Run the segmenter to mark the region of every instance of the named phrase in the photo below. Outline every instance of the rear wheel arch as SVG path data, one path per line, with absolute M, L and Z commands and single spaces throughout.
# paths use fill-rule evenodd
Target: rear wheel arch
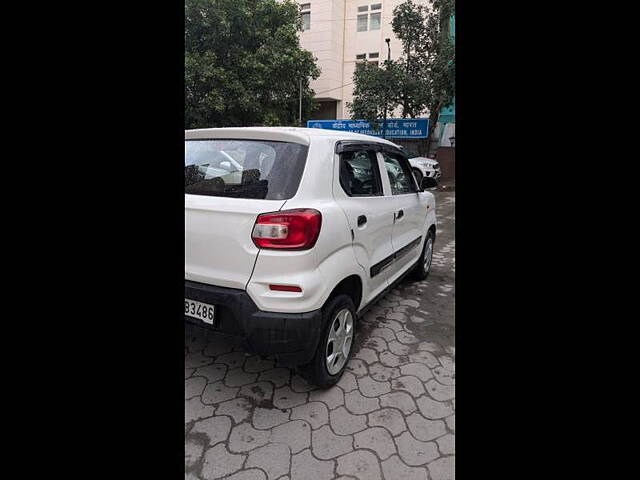
M 429 228 L 427 232 L 427 236 L 430 232 L 432 235 L 435 242 L 436 234 L 436 225 L 434 224 L 432 224 Z
M 361 278 L 357 275 L 353 274 L 340 281 L 332 291 L 328 297 L 327 302 L 341 294 L 345 294 L 351 298 L 357 311 L 359 309 L 362 298 L 362 291 L 363 287 Z

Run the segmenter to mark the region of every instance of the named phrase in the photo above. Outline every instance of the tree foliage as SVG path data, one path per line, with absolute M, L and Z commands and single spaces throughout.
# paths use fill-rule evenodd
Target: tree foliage
M 397 98 L 395 87 L 402 77 L 402 72 L 397 68 L 397 64 L 392 61 L 387 61 L 384 68 L 379 68 L 375 63 L 363 62 L 356 64 L 353 80 L 354 84 L 354 102 L 346 104 L 352 113 L 352 117 L 358 119 L 367 119 L 375 130 L 379 129 L 386 112 L 391 112 L 397 104 Z
M 385 63 L 383 68 L 362 64 L 358 65 L 354 74 L 354 101 L 348 105 L 354 118 L 361 118 L 378 122 L 384 113 L 385 106 L 389 112 L 399 107 L 403 118 L 415 118 L 428 112 L 431 122 L 429 137 L 431 137 L 441 110 L 452 102 L 455 92 L 455 49 L 449 35 L 449 18 L 456 13 L 454 0 L 430 0 L 430 6 L 416 4 L 413 0 L 407 0 L 395 8 L 393 12 L 392 28 L 397 38 L 402 42 L 403 48 L 401 57 L 397 60 Z
M 292 0 L 185 0 L 185 128 L 263 125 L 293 125 L 297 123 L 301 78 L 303 90 L 303 112 L 310 112 L 313 104 L 313 91 L 309 86 L 309 81 L 318 77 L 320 72 L 311 53 L 300 48 L 298 35 L 301 25 L 298 5 Z

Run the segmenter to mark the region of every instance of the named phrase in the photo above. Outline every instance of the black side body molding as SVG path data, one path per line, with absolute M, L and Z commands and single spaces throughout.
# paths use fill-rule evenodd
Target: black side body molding
M 422 235 L 405 246 L 396 251 L 381 261 L 374 265 L 370 269 L 370 273 L 371 279 L 377 275 L 389 265 L 393 262 L 405 255 L 414 248 L 421 243 Z

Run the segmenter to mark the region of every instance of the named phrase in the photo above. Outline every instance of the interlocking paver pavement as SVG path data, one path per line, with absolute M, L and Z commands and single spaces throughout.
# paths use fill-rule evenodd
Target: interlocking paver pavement
M 425 282 L 404 281 L 375 305 L 361 320 L 352 358 L 343 377 L 337 385 L 325 391 L 309 386 L 295 371 L 246 353 L 240 343 L 188 324 L 185 329 L 185 479 L 267 480 L 394 479 L 448 480 L 455 477 L 455 247 L 454 224 L 455 197 L 453 192 L 436 192 L 438 204 L 438 232 L 431 275 Z

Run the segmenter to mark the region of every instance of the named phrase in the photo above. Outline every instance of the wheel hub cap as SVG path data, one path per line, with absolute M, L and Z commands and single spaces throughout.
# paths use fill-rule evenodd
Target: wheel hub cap
M 431 238 L 427 238 L 427 243 L 425 247 L 424 264 L 424 268 L 425 272 L 429 272 L 432 260 L 433 246 L 433 242 Z
M 348 309 L 343 309 L 336 314 L 330 328 L 326 348 L 326 364 L 328 372 L 332 375 L 336 375 L 344 366 L 349 355 L 353 338 L 353 317 L 351 313 Z

